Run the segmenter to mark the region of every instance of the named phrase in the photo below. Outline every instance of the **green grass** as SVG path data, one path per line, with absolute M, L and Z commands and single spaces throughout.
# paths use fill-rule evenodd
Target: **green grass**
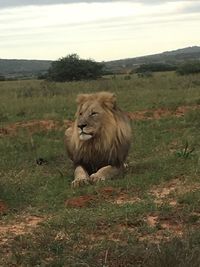
M 200 99 L 199 94 L 199 75 L 188 76 L 186 77 L 178 76 L 173 73 L 163 74 L 161 73 L 149 78 L 139 78 L 133 75 L 130 80 L 119 79 L 111 80 L 107 79 L 87 82 L 53 83 L 42 81 L 24 81 L 2 82 L 0 84 L 1 103 L 0 110 L 0 114 L 1 122 L 6 123 L 12 121 L 18 121 L 30 119 L 47 118 L 60 119 L 73 118 L 75 110 L 74 101 L 78 93 L 108 90 L 116 93 L 118 97 L 120 106 L 124 109 L 129 111 L 149 109 L 155 109 L 159 107 L 171 108 L 172 109 L 181 105 L 193 105 L 199 103 Z
M 131 266 L 143 267 L 176 266 L 200 266 L 200 234 L 199 230 L 200 216 L 199 204 L 200 200 L 199 190 L 200 180 L 200 109 L 188 111 L 183 117 L 168 116 L 157 120 L 138 120 L 132 122 L 133 136 L 132 145 L 128 160 L 129 166 L 123 179 L 103 182 L 99 184 L 87 186 L 77 189 L 72 189 L 70 185 L 73 178 L 73 168 L 66 155 L 63 142 L 64 129 L 46 131 L 39 129 L 33 132 L 25 128 L 19 130 L 13 135 L 0 136 L 0 201 L 7 204 L 7 208 L 0 216 L 0 266 L 104 266 L 108 267 Z M 50 83 L 42 81 L 28 81 L 0 82 L 0 95 L 1 99 L 0 114 L 1 127 L 5 127 L 15 122 L 39 119 L 53 119 L 61 121 L 65 119 L 73 119 L 76 108 L 75 101 L 77 93 L 108 90 L 116 93 L 120 107 L 127 111 L 150 110 L 161 108 L 173 110 L 182 105 L 192 106 L 199 105 L 200 75 L 181 77 L 173 73 L 159 73 L 150 78 L 139 78 L 133 75 L 129 81 L 121 77 L 87 82 L 61 83 Z M 168 186 L 177 179 L 181 182 L 183 191 L 167 195 L 158 203 L 155 196 L 150 193 L 152 189 Z M 41 222 L 35 227 L 27 227 L 23 233 L 10 232 L 4 233 L 1 226 L 10 225 L 19 226 L 32 216 L 38 216 L 42 218 Z M 93 200 L 84 207 L 80 208 L 74 208 L 66 205 L 66 201 L 81 196 L 92 196 Z M 149 225 L 147 216 L 154 216 L 157 221 L 155 225 Z M 181 227 L 182 235 L 176 235 L 175 228 Z M 45 159 L 44 164 L 38 165 L 36 161 L 39 158 Z M 105 188 L 111 188 L 112 192 L 108 194 L 102 193 Z M 124 204 L 115 203 L 118 198 L 124 198 Z M 170 200 L 176 200 L 177 206 L 170 206 Z M 164 228 L 164 222 L 170 224 L 169 228 Z M 140 199 L 138 201 L 126 202 L 126 200 Z

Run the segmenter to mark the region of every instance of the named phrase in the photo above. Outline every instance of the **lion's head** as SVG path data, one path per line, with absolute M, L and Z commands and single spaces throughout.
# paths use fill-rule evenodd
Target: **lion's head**
M 103 92 L 96 94 L 82 94 L 77 97 L 78 108 L 76 116 L 76 125 L 80 140 L 86 141 L 92 138 L 96 138 L 101 136 L 102 132 L 106 129 L 110 128 L 109 124 L 113 122 L 113 118 L 112 113 L 114 111 L 116 104 L 116 97 L 110 93 Z
M 77 97 L 77 103 L 78 105 L 76 115 L 76 119 L 73 125 L 66 132 L 66 143 L 67 149 L 71 158 L 76 165 L 81 164 L 85 169 L 93 171 L 108 164 L 118 166 L 122 165 L 127 155 L 130 144 L 131 136 L 131 130 L 129 120 L 125 114 L 117 107 L 115 94 L 107 92 L 99 92 L 101 93 L 87 94 L 82 94 Z

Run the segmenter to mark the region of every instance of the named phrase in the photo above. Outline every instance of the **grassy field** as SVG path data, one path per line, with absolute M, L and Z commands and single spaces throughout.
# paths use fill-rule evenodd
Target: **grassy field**
M 200 267 L 200 75 L 178 76 L 174 73 L 157 73 L 153 77 L 141 78 L 136 76 L 126 79 L 122 76 L 115 79 L 111 77 L 96 81 L 65 83 L 51 83 L 43 81 L 24 81 L 0 82 L 0 251 L 0 266 L 19 266 L 112 267 L 137 266 L 144 267 L 181 267 Z M 76 108 L 75 101 L 77 93 L 102 91 L 102 90 L 116 93 L 120 107 L 131 114 L 132 119 L 133 139 L 126 172 L 123 178 L 74 189 L 70 187 L 73 177 L 73 168 L 65 153 L 63 139 L 65 126 L 63 121 L 73 119 Z M 43 159 L 39 165 L 38 159 Z

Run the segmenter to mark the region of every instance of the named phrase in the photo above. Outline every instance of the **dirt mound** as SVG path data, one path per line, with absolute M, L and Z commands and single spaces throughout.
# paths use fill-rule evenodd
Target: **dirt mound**
M 75 208 L 82 208 L 87 207 L 95 203 L 100 203 L 98 202 L 104 201 L 118 205 L 132 204 L 140 201 L 142 200 L 137 197 L 133 197 L 129 195 L 127 191 L 120 188 L 108 187 L 104 187 L 97 190 L 96 194 L 88 195 L 84 195 L 77 197 L 67 199 L 65 203 L 66 207 Z
M 76 208 L 83 208 L 88 206 L 93 202 L 96 200 L 94 196 L 95 195 L 83 195 L 85 196 L 76 197 L 69 199 L 65 202 L 65 204 L 67 207 Z
M 119 190 L 116 189 L 112 187 L 104 187 L 100 189 L 95 193 L 97 194 L 88 195 L 84 195 L 77 197 L 71 198 L 67 200 L 66 200 L 65 204 L 67 207 L 76 208 L 82 208 L 90 206 L 93 203 L 95 203 L 101 200 L 102 199 L 108 199 L 112 198 L 112 196 L 116 194 Z

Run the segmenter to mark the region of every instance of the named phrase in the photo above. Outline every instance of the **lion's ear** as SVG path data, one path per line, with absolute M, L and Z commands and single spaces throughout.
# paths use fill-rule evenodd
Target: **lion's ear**
M 79 105 L 80 105 L 86 101 L 86 98 L 87 100 L 89 95 L 87 94 L 79 94 L 76 99 L 76 103 Z
M 104 104 L 107 108 L 111 109 L 114 109 L 116 106 L 116 95 L 112 93 L 107 92 L 103 92 L 99 94 L 100 99 L 103 105 Z

